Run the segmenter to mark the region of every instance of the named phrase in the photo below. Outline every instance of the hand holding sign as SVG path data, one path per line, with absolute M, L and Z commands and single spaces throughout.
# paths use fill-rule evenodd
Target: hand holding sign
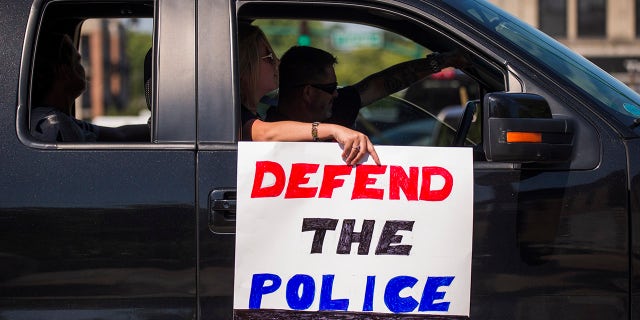
M 348 165 L 356 165 L 369 153 L 377 165 L 381 164 L 377 153 L 373 145 L 367 136 L 357 131 L 353 131 L 335 130 L 334 136 L 336 141 L 338 142 L 343 149 L 342 157 Z
M 349 165 L 355 165 L 361 162 L 368 153 L 372 158 L 376 164 L 380 165 L 380 160 L 373 145 L 367 136 L 360 132 L 339 125 L 327 123 L 323 123 L 315 122 L 312 136 L 313 135 L 314 139 L 325 140 L 330 139 L 336 140 L 342 149 L 342 159 Z

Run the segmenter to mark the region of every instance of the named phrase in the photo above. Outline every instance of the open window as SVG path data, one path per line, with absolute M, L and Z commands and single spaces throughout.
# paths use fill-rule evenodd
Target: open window
M 332 53 L 338 60 L 335 70 L 339 86 L 353 85 L 367 76 L 401 62 L 424 57 L 433 52 L 459 51 L 469 57 L 469 66 L 461 69 L 448 68 L 421 80 L 402 90 L 362 108 L 353 127 L 369 136 L 374 144 L 383 145 L 428 146 L 469 146 L 482 150 L 482 96 L 488 92 L 505 91 L 506 71 L 496 63 L 478 54 L 464 42 L 429 21 L 422 21 L 398 14 L 391 14 L 380 9 L 356 6 L 331 4 L 310 6 L 286 4 L 279 5 L 248 3 L 239 8 L 239 20 L 260 26 L 266 35 L 278 57 L 293 45 L 309 45 Z M 270 94 L 259 109 L 260 113 L 277 103 L 277 91 Z M 473 108 L 473 112 L 467 112 L 468 123 L 464 131 L 464 137 L 458 137 L 463 117 L 468 107 Z
M 153 2 L 112 2 L 88 3 L 60 1 L 45 3 L 42 8 L 42 18 L 34 42 L 29 84 L 28 120 L 20 124 L 22 133 L 27 133 L 32 141 L 45 144 L 106 142 L 111 143 L 150 143 L 151 109 L 145 96 L 145 56 L 152 46 L 154 9 Z

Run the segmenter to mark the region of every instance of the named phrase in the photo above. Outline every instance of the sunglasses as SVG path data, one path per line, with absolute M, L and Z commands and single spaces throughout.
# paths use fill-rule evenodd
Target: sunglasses
M 270 52 L 268 55 L 260 57 L 261 60 L 265 60 L 268 63 L 274 65 L 276 64 L 276 60 L 277 58 L 275 57 L 273 52 Z
M 315 88 L 323 91 L 331 95 L 337 90 L 338 84 L 337 82 L 332 82 L 334 83 L 322 84 L 306 84 L 308 85 Z

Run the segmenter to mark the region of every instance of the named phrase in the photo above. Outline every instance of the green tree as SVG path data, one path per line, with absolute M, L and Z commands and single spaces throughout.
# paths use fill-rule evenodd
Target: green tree
M 338 58 L 338 63 L 335 68 L 340 85 L 350 85 L 354 84 L 368 76 L 400 62 L 408 60 L 407 57 L 382 49 L 364 48 L 351 51 L 342 51 L 337 54 Z
M 412 41 L 392 33 L 381 30 L 384 40 L 382 48 L 371 48 L 363 47 L 346 50 L 339 50 L 332 45 L 331 40 L 332 33 L 355 29 L 344 23 L 332 23 L 316 21 L 307 21 L 307 27 L 310 37 L 310 45 L 327 51 L 336 56 L 339 62 L 336 66 L 336 73 L 340 85 L 348 85 L 353 84 L 369 75 L 401 62 L 424 56 L 427 51 Z M 297 45 L 301 29 L 302 20 L 257 20 L 254 24 L 260 27 L 264 32 L 272 45 L 275 52 L 280 56 L 292 46 Z
M 298 38 L 300 37 L 302 26 L 302 20 L 258 20 L 253 24 L 261 28 L 267 37 L 275 52 L 279 57 L 291 47 L 297 45 L 298 45 Z M 312 46 L 321 48 L 326 45 L 324 42 L 326 33 L 321 22 L 313 21 L 307 21 L 307 26 L 310 38 L 310 45 Z
M 127 109 L 123 113 L 137 115 L 139 111 L 147 108 L 146 103 L 144 89 L 144 59 L 147 52 L 152 45 L 152 37 L 149 32 L 131 31 L 127 31 L 126 53 L 129 64 L 129 82 L 130 102 Z

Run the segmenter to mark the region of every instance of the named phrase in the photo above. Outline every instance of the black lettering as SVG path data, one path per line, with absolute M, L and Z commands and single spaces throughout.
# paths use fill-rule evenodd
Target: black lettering
M 392 246 L 392 244 L 399 244 L 402 240 L 402 236 L 395 233 L 399 230 L 405 230 L 412 231 L 414 221 L 400 221 L 392 220 L 386 222 L 383 228 L 375 253 L 377 255 L 409 255 L 412 247 L 412 245 L 398 245 Z
M 304 218 L 302 226 L 302 232 L 311 231 L 315 231 L 312 245 L 310 253 L 322 253 L 323 244 L 327 229 L 328 230 L 335 230 L 339 219 L 315 218 Z
M 357 242 L 359 243 L 358 250 L 358 255 L 368 255 L 375 222 L 374 220 L 364 220 L 361 232 L 353 232 L 355 221 L 354 219 L 344 219 L 342 229 L 336 252 L 339 254 L 349 254 L 350 252 L 352 243 Z

